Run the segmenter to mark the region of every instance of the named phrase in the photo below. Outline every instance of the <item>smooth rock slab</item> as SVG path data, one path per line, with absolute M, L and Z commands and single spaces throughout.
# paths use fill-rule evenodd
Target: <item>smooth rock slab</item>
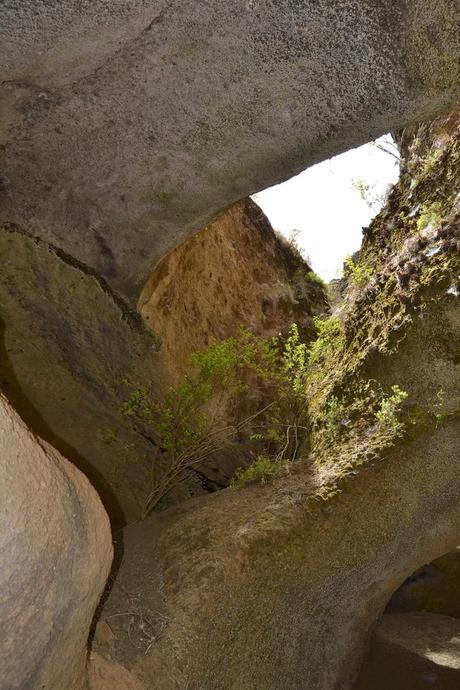
M 3 396 L 0 395 L 0 618 L 1 624 L 0 649 L 0 690 L 80 690 L 85 683 L 86 647 L 90 624 L 110 568 L 112 557 L 112 548 L 108 518 L 96 493 L 85 477 L 53 448 L 31 433 Z
M 432 687 L 441 690 L 457 690 L 460 686 L 460 619 L 429 613 L 418 612 L 405 614 L 387 614 L 383 616 L 374 634 L 369 655 L 364 665 L 361 677 L 354 690 L 427 690 Z

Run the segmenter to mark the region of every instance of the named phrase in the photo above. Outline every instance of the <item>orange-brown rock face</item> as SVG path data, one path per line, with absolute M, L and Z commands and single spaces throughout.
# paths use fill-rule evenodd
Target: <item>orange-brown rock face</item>
M 174 381 L 184 368 L 191 352 L 205 348 L 212 337 L 223 338 L 236 334 L 241 327 L 248 328 L 257 334 L 266 337 L 286 332 L 294 321 L 307 332 L 312 331 L 313 316 L 327 311 L 327 300 L 323 286 L 311 278 L 311 269 L 290 245 L 277 236 L 263 212 L 251 199 L 247 198 L 232 206 L 213 223 L 167 256 L 151 275 L 140 299 L 140 309 L 143 316 L 161 342 L 160 354 L 163 373 L 167 383 Z

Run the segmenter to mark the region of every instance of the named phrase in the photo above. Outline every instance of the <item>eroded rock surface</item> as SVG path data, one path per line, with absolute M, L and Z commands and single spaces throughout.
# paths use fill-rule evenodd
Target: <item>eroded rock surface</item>
M 32 434 L 2 395 L 0 401 L 0 509 L 2 530 L 0 536 L 0 617 L 2 624 L 0 647 L 0 686 L 3 690 L 20 689 L 77 690 L 84 688 L 88 632 L 95 608 L 104 587 L 112 559 L 112 548 L 108 518 L 96 493 L 85 477 L 53 448 Z
M 313 317 L 328 312 L 328 302 L 325 287 L 320 278 L 313 274 L 309 265 L 288 242 L 276 234 L 262 211 L 253 200 L 245 199 L 231 207 L 213 223 L 168 255 L 152 274 L 147 282 L 139 301 L 140 313 L 159 341 L 158 369 L 165 386 L 176 382 L 187 366 L 191 353 L 204 349 L 208 346 L 212 338 L 221 339 L 239 334 L 241 328 L 247 328 L 260 337 L 268 338 L 287 333 L 293 323 L 297 323 L 306 341 L 314 336 Z
M 155 384 L 163 393 L 184 381 L 183 376 L 193 371 L 190 360 L 192 354 L 206 349 L 215 340 L 241 336 L 243 328 L 258 336 L 265 339 L 287 335 L 293 324 L 297 325 L 306 343 L 315 337 L 314 317 L 327 313 L 329 305 L 325 284 L 313 272 L 294 245 L 275 233 L 268 220 L 256 203 L 248 198 L 227 209 L 218 219 L 168 255 L 150 275 L 139 301 L 140 313 L 158 341 Z M 216 452 L 199 467 L 192 487 L 176 487 L 168 498 L 176 502 L 204 489 L 210 491 L 228 486 L 237 469 L 251 462 L 258 448 L 248 440 L 252 432 L 249 428 L 230 444 Z M 239 395 L 239 404 L 247 416 L 260 410 L 267 402 L 267 393 L 256 389 L 250 376 L 246 382 L 249 387 L 247 393 Z M 224 424 L 235 422 L 234 399 L 230 399 L 223 390 L 209 404 L 218 410 Z
M 148 656 L 139 653 L 135 668 L 152 682 L 161 677 L 164 689 L 180 687 L 201 688 L 306 688 L 326 690 L 351 687 L 368 635 L 392 593 L 420 565 L 452 549 L 458 540 L 460 526 L 458 444 L 460 425 L 453 421 L 433 434 L 428 432 L 392 452 L 384 461 L 359 473 L 336 499 L 322 503 L 321 490 L 330 470 L 325 469 L 325 476 L 300 473 L 264 488 L 248 488 L 238 492 L 230 490 L 169 511 L 160 524 L 161 536 L 157 542 L 146 524 L 144 552 L 152 555 L 152 566 L 160 561 L 163 571 L 168 626 Z
M 206 347 L 212 337 L 225 337 L 238 333 L 241 326 L 251 327 L 257 334 L 269 336 L 289 328 L 295 320 L 307 332 L 312 333 L 312 317 L 328 308 L 323 287 L 309 278 L 309 268 L 289 247 L 277 238 L 267 220 L 255 203 L 247 199 L 225 212 L 218 221 L 168 257 L 150 279 L 142 296 L 141 316 L 111 290 L 109 285 L 88 268 L 48 243 L 29 236 L 13 225 L 0 225 L 0 253 L 3 263 L 0 284 L 0 386 L 32 429 L 57 448 L 89 477 L 101 496 L 113 522 L 119 525 L 139 518 L 150 483 L 150 465 L 154 448 L 142 429 L 124 424 L 119 443 L 110 441 L 123 420 L 119 409 L 131 388 L 120 386 L 120 381 L 151 389 L 154 398 L 182 374 L 192 351 Z M 241 460 L 236 449 L 232 458 L 226 454 L 226 472 L 211 471 L 212 481 L 226 484 Z M 181 500 L 202 489 L 199 484 L 173 493 L 173 500 Z
M 460 684 L 460 620 L 436 614 L 422 613 L 388 614 L 383 617 L 374 633 L 370 652 L 361 677 L 354 690 L 424 690 L 429 687 L 444 690 L 457 690 Z
M 141 0 L 114 4 L 105 0 L 83 4 L 74 0 L 40 3 L 15 0 L 1 6 L 0 113 L 0 221 L 15 222 L 28 233 L 42 237 L 92 268 L 135 303 L 147 274 L 156 262 L 239 198 L 293 175 L 311 164 L 390 130 L 430 116 L 459 98 L 459 7 L 456 0 L 393 2 L 354 0 L 345 4 L 328 1 L 262 3 L 256 0 L 213 3 L 179 0 L 151 4 Z
M 110 431 L 119 402 L 107 392 L 112 375 L 150 376 L 149 338 L 131 323 L 126 301 L 133 307 L 154 264 L 235 201 L 336 152 L 439 111 L 459 97 L 459 19 L 456 1 L 350 2 L 209 3 L 179 0 L 157 4 L 142 2 L 25 2 L 13 0 L 0 9 L 0 213 L 4 278 L 1 288 L 7 343 L 3 359 L 10 396 L 43 435 L 77 463 L 79 452 L 99 455 L 105 481 L 115 488 L 120 459 L 94 442 L 105 413 Z M 198 502 L 176 514 L 157 545 L 163 564 L 170 624 L 150 656 L 138 661 L 140 674 L 191 688 L 222 687 L 347 687 L 370 629 L 391 590 L 421 564 L 454 547 L 458 533 L 457 416 L 450 391 L 458 373 L 451 343 L 439 336 L 440 324 L 458 337 L 458 316 L 450 302 L 439 311 L 435 293 L 424 323 L 400 324 L 416 344 L 433 328 L 436 366 L 417 388 L 417 349 L 406 351 L 407 380 L 426 423 L 428 383 L 445 382 L 449 416 L 438 428 L 423 428 L 404 448 L 398 444 L 381 465 L 358 477 L 352 499 L 343 492 L 329 514 L 311 510 L 307 499 L 367 464 L 363 429 L 352 426 L 333 444 L 324 418 L 328 395 L 362 371 L 365 349 L 385 346 L 381 321 L 369 323 L 382 308 L 369 292 L 369 303 L 357 308 L 355 316 L 364 320 L 357 341 L 358 359 L 348 340 L 342 353 L 351 357 L 331 366 L 331 386 L 320 391 L 314 406 L 316 449 L 330 452 L 330 464 L 320 477 L 307 469 L 270 487 Z M 69 688 L 82 682 L 85 637 L 110 559 L 104 514 L 85 481 L 49 449 L 38 452 L 29 435 L 23 459 L 18 453 L 25 427 L 6 406 L 3 464 L 8 477 L 6 507 L 7 598 L 1 600 L 7 629 L 3 668 L 8 686 Z M 148 439 L 125 439 L 139 461 L 134 470 L 144 486 L 141 458 L 149 453 Z M 387 387 L 402 367 L 396 358 L 376 376 Z M 441 276 L 442 290 L 449 269 L 432 262 L 433 277 Z M 134 515 L 137 486 L 122 508 Z M 26 377 L 36 369 L 45 387 Z M 347 453 L 364 439 L 351 461 Z M 347 380 L 340 362 L 352 366 Z M 385 243 L 381 227 L 375 243 Z M 452 212 L 443 201 L 442 217 Z M 363 553 L 379 555 L 363 561 Z
M 84 266 L 45 242 L 31 238 L 15 227 L 0 225 L 0 253 L 2 264 L 0 279 L 0 387 L 30 427 L 55 447 L 87 475 L 100 494 L 113 522 L 122 523 L 139 517 L 149 475 L 150 444 L 139 434 L 126 429 L 122 445 L 107 443 L 108 438 L 120 422 L 119 408 L 123 399 L 116 385 L 123 377 L 134 381 L 153 380 L 157 377 L 155 340 L 143 326 L 140 317 L 112 292 L 106 283 Z
M 346 690 L 354 684 L 370 635 L 394 591 L 419 568 L 457 547 L 460 533 L 459 392 L 460 305 L 458 299 L 460 217 L 458 208 L 460 133 L 457 112 L 405 135 L 412 141 L 404 157 L 401 177 L 381 214 L 370 224 L 343 303 L 313 346 L 309 382 L 311 426 L 311 453 L 293 466 L 289 474 L 267 486 L 224 491 L 169 510 L 146 521 L 142 552 L 161 570 L 161 589 L 167 625 L 148 653 L 135 655 L 129 662 L 135 673 L 166 688 L 198 688 Z M 406 395 L 401 413 L 390 403 L 396 387 Z

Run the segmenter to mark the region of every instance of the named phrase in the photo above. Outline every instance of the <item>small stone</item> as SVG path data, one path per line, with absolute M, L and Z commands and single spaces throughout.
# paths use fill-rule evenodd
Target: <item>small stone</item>
M 100 620 L 96 625 L 94 636 L 95 642 L 101 645 L 111 645 L 115 638 L 114 634 L 110 626 L 106 620 Z

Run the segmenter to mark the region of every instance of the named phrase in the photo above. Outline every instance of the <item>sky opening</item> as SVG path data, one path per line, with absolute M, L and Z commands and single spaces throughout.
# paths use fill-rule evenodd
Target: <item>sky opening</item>
M 285 182 L 255 194 L 253 198 L 266 214 L 274 228 L 287 237 L 297 229 L 296 241 L 303 254 L 309 259 L 314 271 L 327 281 L 340 276 L 345 258 L 360 248 L 362 237 L 362 227 L 367 226 L 383 205 L 388 190 L 398 179 L 399 167 L 396 148 L 389 134 L 378 140 L 347 152 L 316 165 Z

